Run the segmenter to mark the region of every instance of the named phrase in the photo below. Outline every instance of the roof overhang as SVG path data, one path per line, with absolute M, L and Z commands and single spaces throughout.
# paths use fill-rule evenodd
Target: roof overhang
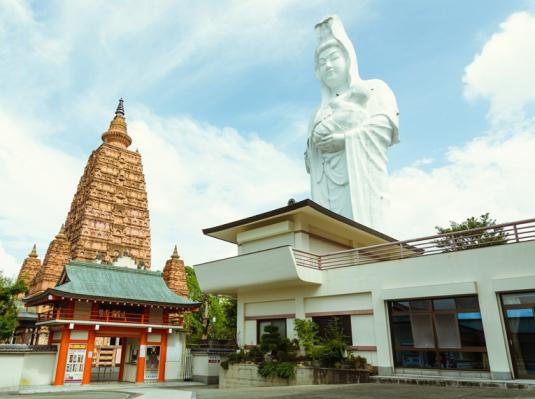
M 387 242 L 396 242 L 394 238 L 333 212 L 309 199 L 306 199 L 283 207 L 232 222 L 209 228 L 203 229 L 204 234 L 230 243 L 239 244 L 238 234 L 254 229 L 283 221 L 300 217 L 314 225 L 322 228 L 307 227 L 309 233 L 320 235 L 328 235 L 335 240 L 339 236 L 340 242 L 347 241 L 346 245 L 351 241 L 357 246 L 364 246 Z

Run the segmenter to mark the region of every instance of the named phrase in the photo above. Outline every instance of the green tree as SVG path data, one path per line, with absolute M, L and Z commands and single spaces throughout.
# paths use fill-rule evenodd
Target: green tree
M 15 282 L 5 277 L 0 274 L 0 340 L 3 341 L 9 339 L 12 335 L 17 325 L 17 308 L 15 302 L 16 296 L 22 293 L 26 292 L 26 287 L 23 281 L 19 280 Z
M 193 268 L 191 267 L 186 267 L 187 282 L 189 291 L 189 298 L 194 301 L 200 302 L 201 306 L 198 312 L 189 314 L 185 317 L 185 329 L 188 334 L 187 338 L 189 344 L 198 343 L 206 339 L 221 340 L 231 340 L 235 342 L 236 338 L 236 331 L 237 311 L 236 300 L 232 298 L 203 293 L 200 287 Z
M 436 245 L 441 248 L 446 252 L 491 246 L 495 245 L 499 245 L 507 243 L 508 235 L 501 227 L 492 227 L 496 225 L 496 220 L 491 218 L 487 212 L 479 217 L 470 217 L 460 223 L 450 221 L 450 227 L 442 227 L 436 226 L 435 228 L 439 234 L 455 233 L 442 238 L 435 240 Z M 475 232 L 465 231 L 480 228 L 482 229 Z

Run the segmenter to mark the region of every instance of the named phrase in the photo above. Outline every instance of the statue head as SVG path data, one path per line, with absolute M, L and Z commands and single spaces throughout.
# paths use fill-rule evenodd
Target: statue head
M 318 35 L 319 42 L 315 52 L 315 67 L 316 75 L 321 83 L 322 103 L 330 100 L 336 94 L 332 91 L 343 86 L 349 87 L 355 86 L 360 80 L 356 55 L 353 46 L 346 33 L 342 23 L 338 16 L 331 16 L 322 20 L 315 26 L 315 30 Z

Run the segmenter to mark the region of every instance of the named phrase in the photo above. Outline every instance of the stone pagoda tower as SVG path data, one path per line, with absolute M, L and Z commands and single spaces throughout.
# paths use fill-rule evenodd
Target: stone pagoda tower
M 30 284 L 40 269 L 41 267 L 41 261 L 38 257 L 37 251 L 36 249 L 36 245 L 34 245 L 30 253 L 24 261 L 19 272 L 17 280 L 23 280 L 27 287 Z
M 173 292 L 186 298 L 188 298 L 189 290 L 188 292 L 186 273 L 185 266 L 183 260 L 181 260 L 177 250 L 176 245 L 170 259 L 168 259 L 163 270 L 163 278 L 167 285 Z
M 53 240 L 50 243 L 42 265 L 38 271 L 30 284 L 29 293 L 31 295 L 35 293 L 55 286 L 62 273 L 64 266 L 70 259 L 70 245 L 65 234 L 64 226 L 62 225 L 60 230 Z
M 102 134 L 102 144 L 91 154 L 79 183 L 64 225 L 49 246 L 42 267 L 34 250 L 25 261 L 19 275 L 25 274 L 29 284 L 29 295 L 55 286 L 66 264 L 71 260 L 87 260 L 150 270 L 151 260 L 149 215 L 146 189 L 140 154 L 128 149 L 132 141 L 127 131 L 123 101 L 121 98 L 108 130 Z
M 91 154 L 79 183 L 65 223 L 65 233 L 71 246 L 71 258 L 76 259 L 114 263 L 121 259 L 120 264 L 149 270 L 151 265 L 151 248 L 148 201 L 140 153 L 127 149 L 133 141 L 128 134 L 122 98 L 116 110 L 115 116 L 111 122 L 108 130 L 102 134 L 103 143 Z

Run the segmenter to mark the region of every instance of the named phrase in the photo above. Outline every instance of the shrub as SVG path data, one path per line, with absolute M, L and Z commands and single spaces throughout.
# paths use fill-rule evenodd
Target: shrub
M 274 326 L 267 326 L 264 333 L 261 338 L 259 347 L 263 354 L 266 354 L 270 356 L 272 360 L 279 361 L 286 361 L 295 360 L 298 348 L 298 341 L 296 340 L 290 341 L 287 337 L 282 337 L 278 331 L 278 327 Z
M 224 361 L 220 363 L 220 365 L 223 369 L 228 370 L 229 365 L 232 364 L 240 363 L 246 360 L 247 356 L 246 352 L 242 349 L 239 352 L 233 353 L 228 356 L 227 360 Z
M 305 352 L 308 356 L 313 351 L 314 347 L 318 345 L 320 341 L 318 334 L 319 330 L 319 326 L 312 320 L 295 319 L 295 325 L 294 329 L 297 334 L 299 341 Z
M 287 379 L 295 377 L 295 363 L 289 362 L 266 362 L 258 365 L 258 372 L 262 377 L 266 378 L 275 376 Z

